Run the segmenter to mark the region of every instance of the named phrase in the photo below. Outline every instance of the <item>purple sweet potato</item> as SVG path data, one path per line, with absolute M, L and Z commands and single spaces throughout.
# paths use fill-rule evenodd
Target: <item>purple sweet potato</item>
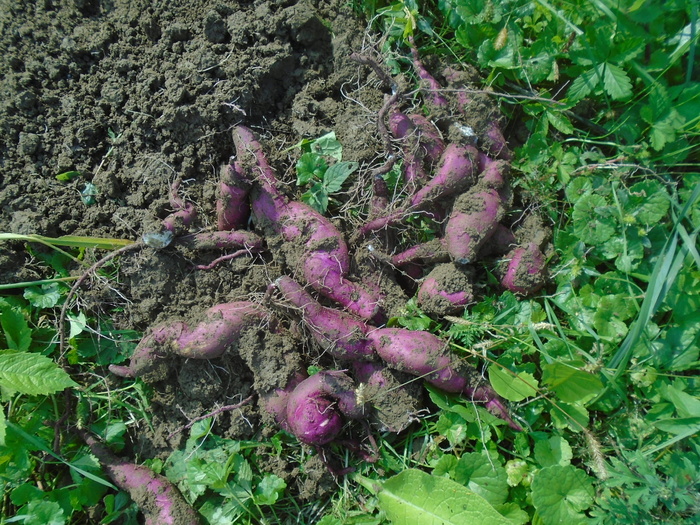
M 442 239 L 437 238 L 411 247 L 403 251 L 392 256 L 391 259 L 392 264 L 399 267 L 414 263 L 432 264 L 446 262 L 450 259 Z
M 342 372 L 332 371 L 323 371 L 311 376 L 298 384 L 290 394 L 287 400 L 287 423 L 292 433 L 302 442 L 311 445 L 324 445 L 334 440 L 339 434 L 343 426 L 343 416 L 355 419 L 361 418 L 364 412 L 363 406 L 357 403 L 355 392 L 355 385 L 351 378 Z
M 411 53 L 412 51 L 413 66 L 416 73 L 421 81 L 421 88 L 427 103 L 433 111 L 439 111 L 447 109 L 449 103 L 446 97 L 442 94 L 443 88 L 439 83 L 429 72 L 424 65 L 414 44 L 411 42 L 412 46 Z
M 128 493 L 144 515 L 145 525 L 196 525 L 202 523 L 198 514 L 188 503 L 179 491 L 176 486 L 163 476 L 155 473 L 147 467 L 130 462 L 116 456 L 89 434 L 82 432 L 82 437 L 92 452 L 97 458 L 107 474 L 118 487 Z
M 446 248 L 452 260 L 460 264 L 467 264 L 474 261 L 479 250 L 495 231 L 499 222 L 503 218 L 505 211 L 502 198 L 498 191 L 493 189 L 483 188 L 479 185 L 464 193 L 456 199 L 443 237 Z
M 470 273 L 463 268 L 452 263 L 445 263 L 437 266 L 428 274 L 422 282 L 417 293 L 418 304 L 423 311 L 429 315 L 441 316 L 452 315 L 463 312 L 466 306 L 474 301 L 474 296 L 472 290 Z
M 374 355 L 374 350 L 366 338 L 367 326 L 364 322 L 342 311 L 322 306 L 294 280 L 286 276 L 282 276 L 273 283 L 272 287 L 280 291 L 287 302 L 298 309 L 299 314 L 314 340 L 326 351 L 338 359 L 345 360 L 352 360 L 371 359 Z
M 222 168 L 216 203 L 217 221 L 218 230 L 223 231 L 238 230 L 245 227 L 249 218 L 250 212 L 250 206 L 248 200 L 251 184 L 242 172 L 240 165 L 235 162 L 231 162 Z
M 474 147 L 455 144 L 449 144 L 445 149 L 441 157 L 434 177 L 412 197 L 410 202 L 412 207 L 421 207 L 428 203 L 432 203 L 447 196 L 459 194 L 474 184 L 476 176 L 476 169 L 475 160 L 478 155 L 477 151 Z
M 328 219 L 306 204 L 288 199 L 280 189 L 280 185 L 266 159 L 261 146 L 250 130 L 239 125 L 233 132 L 238 161 L 245 175 L 258 183 L 252 190 L 251 203 L 253 218 L 257 226 L 280 235 L 288 243 L 295 243 L 300 248 L 297 252 L 289 251 L 292 267 L 302 272 L 308 284 L 321 294 L 337 302 L 354 313 L 366 319 L 371 319 L 381 311 L 379 300 L 361 286 L 347 279 L 350 261 L 347 245 L 339 231 Z
M 178 194 L 180 183 L 179 179 L 171 186 L 170 204 L 173 210 L 161 223 L 164 230 L 168 231 L 177 236 L 181 234 L 186 228 L 190 226 L 196 217 L 196 209 L 193 203 L 181 199 Z
M 110 365 L 109 370 L 116 375 L 124 377 L 142 377 L 148 381 L 162 380 L 167 372 L 167 356 L 176 355 L 193 359 L 213 359 L 221 356 L 227 348 L 236 342 L 243 330 L 256 324 L 268 314 L 258 303 L 243 301 L 217 305 L 207 310 L 202 321 L 192 328 L 180 321 L 165 323 L 155 328 L 143 338 L 134 351 L 129 366 Z
M 524 246 L 520 246 L 515 248 L 504 257 L 505 261 L 505 269 L 502 270 L 501 284 L 508 290 L 521 295 L 529 295 L 537 292 L 543 287 L 546 281 L 546 259 L 544 255 L 537 244 L 532 242 Z
M 378 354 L 389 366 L 419 377 L 446 392 L 459 393 L 473 400 L 483 402 L 489 411 L 508 422 L 511 427 L 517 430 L 522 429 L 511 418 L 505 406 L 496 393 L 488 385 L 473 385 L 475 371 L 458 360 L 449 350 L 443 340 L 431 333 L 400 328 L 382 328 L 368 332 L 368 336 Z
M 455 144 L 450 144 L 445 149 L 437 166 L 435 176 L 410 197 L 408 205 L 383 216 L 377 217 L 366 223 L 358 229 L 357 236 L 363 237 L 372 232 L 377 231 L 398 223 L 414 212 L 429 210 L 442 199 L 459 194 L 474 184 L 476 177 L 478 152 L 474 147 Z M 425 213 L 432 214 L 432 210 Z
M 178 243 L 186 246 L 195 251 L 202 251 L 220 249 L 245 249 L 253 253 L 257 253 L 261 251 L 263 247 L 263 241 L 261 237 L 251 231 L 245 230 L 202 232 L 178 238 Z

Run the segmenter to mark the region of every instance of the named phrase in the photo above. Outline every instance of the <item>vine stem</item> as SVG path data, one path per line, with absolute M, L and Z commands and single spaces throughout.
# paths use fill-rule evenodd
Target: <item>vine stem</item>
M 64 327 L 69 305 L 73 297 L 79 288 L 92 273 L 96 271 L 105 264 L 116 257 L 135 250 L 140 249 L 144 246 L 143 242 L 139 241 L 115 250 L 99 260 L 85 270 L 75 282 L 68 293 L 62 307 L 58 323 L 59 341 L 60 339 L 59 348 L 60 359 L 63 359 L 66 345 L 66 336 Z

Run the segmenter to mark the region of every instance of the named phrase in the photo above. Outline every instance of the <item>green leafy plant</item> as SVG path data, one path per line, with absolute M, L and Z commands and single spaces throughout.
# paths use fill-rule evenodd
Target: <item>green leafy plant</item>
M 297 186 L 311 186 L 301 197 L 301 201 L 308 204 L 321 213 L 326 213 L 331 196 L 341 190 L 343 184 L 359 167 L 358 162 L 342 161 L 342 147 L 335 137 L 335 133 L 331 132 L 314 140 L 305 140 L 294 146 L 301 148 L 303 153 L 296 164 L 297 180 Z M 329 166 L 326 159 L 331 159 L 336 161 Z

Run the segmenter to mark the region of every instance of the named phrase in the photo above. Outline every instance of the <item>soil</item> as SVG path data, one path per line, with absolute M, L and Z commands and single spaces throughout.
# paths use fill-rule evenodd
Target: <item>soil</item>
M 355 212 L 368 202 L 373 170 L 384 163 L 386 155 L 376 118 L 388 93 L 375 73 L 348 58 L 354 52 L 373 56 L 367 28 L 343 0 L 255 0 L 223 3 L 200 0 L 62 0 L 16 1 L 0 0 L 0 159 L 0 232 L 50 236 L 75 235 L 136 240 L 160 229 L 161 222 L 171 211 L 171 185 L 180 179 L 180 196 L 196 205 L 198 214 L 190 232 L 214 229 L 216 190 L 220 169 L 234 152 L 231 129 L 241 123 L 259 134 L 270 162 L 290 191 L 295 187 L 294 166 L 300 151 L 294 145 L 334 130 L 343 148 L 344 160 L 357 161 L 361 167 L 350 188 L 340 196 L 333 221 L 346 233 L 360 220 Z M 109 315 L 117 328 L 141 331 L 172 318 L 193 320 L 212 305 L 246 299 L 263 300 L 268 285 L 285 270 L 284 250 L 257 257 L 240 257 L 209 270 L 197 270 L 194 265 L 208 263 L 220 253 L 194 253 L 176 244 L 160 250 L 148 247 L 119 259 L 111 281 L 93 279 L 80 294 L 81 306 Z M 301 337 L 274 337 L 264 325 L 247 336 L 247 344 L 213 361 L 175 360 L 168 378 L 152 385 L 152 423 L 134 430 L 132 452 L 140 459 L 165 456 L 183 444 L 184 434 L 175 432 L 194 418 L 258 392 L 282 385 L 298 365 L 327 365 Z M 0 243 L 0 283 L 23 282 L 52 277 L 43 261 L 50 250 L 14 241 Z M 215 433 L 237 439 L 258 438 L 271 430 L 254 403 L 217 417 Z M 380 414 L 380 428 L 402 429 L 415 417 L 417 401 L 391 399 Z M 301 498 L 314 498 L 334 486 L 325 477 L 295 480 Z M 271 457 L 269 467 L 287 479 L 320 469 L 287 464 Z M 356 255 L 356 267 L 382 281 L 375 259 Z M 408 295 L 391 279 L 390 312 L 398 311 Z M 105 254 L 89 250 L 85 257 L 90 263 Z M 289 334 L 295 334 L 295 325 L 285 317 Z M 267 244 L 272 250 L 280 240 L 268 237 Z M 115 386 L 122 382 L 105 371 Z

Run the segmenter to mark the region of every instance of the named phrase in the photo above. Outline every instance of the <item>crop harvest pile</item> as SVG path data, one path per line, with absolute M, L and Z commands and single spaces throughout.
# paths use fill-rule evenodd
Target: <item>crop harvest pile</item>
M 384 77 L 388 93 L 377 123 L 387 145 L 386 163 L 373 172 L 372 196 L 362 225 L 346 234 L 319 210 L 289 194 L 268 162 L 263 144 L 251 129 L 240 124 L 232 131 L 236 153 L 222 170 L 217 196 L 217 231 L 191 234 L 186 230 L 196 215 L 196 206 L 178 197 L 178 184 L 173 185 L 172 212 L 162 223 L 162 232 L 147 235 L 146 244 L 185 243 L 192 250 L 223 250 L 228 252 L 200 271 L 238 257 L 252 257 L 251 264 L 267 266 L 268 288 L 263 297 L 211 306 L 195 321 L 170 320 L 151 328 L 136 348 L 128 365 L 110 365 L 112 374 L 156 382 L 168 376 L 175 357 L 207 361 L 231 352 L 241 356 L 255 377 L 257 400 L 265 420 L 293 434 L 300 442 L 318 449 L 332 474 L 343 475 L 329 451 L 332 444 L 345 444 L 365 461 L 376 461 L 375 431 L 402 431 L 423 409 L 415 377 L 443 391 L 461 395 L 482 406 L 516 430 L 522 430 L 516 418 L 473 365 L 450 350 L 448 341 L 429 332 L 395 326 L 389 307 L 415 295 L 419 306 L 434 316 L 456 315 L 470 306 L 486 283 L 478 283 L 479 264 L 500 277 L 500 288 L 524 295 L 536 292 L 546 283 L 545 236 L 532 237 L 532 229 L 511 230 L 508 216 L 514 198 L 508 182 L 510 153 L 496 117 L 472 123 L 466 111 L 473 103 L 460 89 L 465 81 L 461 73 L 449 68 L 442 73 L 450 89 L 445 92 L 414 51 L 413 61 L 430 117 L 400 109 L 402 98 L 395 84 Z M 411 219 L 431 221 L 431 236 L 409 246 Z M 272 335 L 294 341 L 294 349 L 279 357 L 265 343 Z M 273 382 L 266 377 L 265 355 L 281 364 Z M 309 357 L 324 369 L 308 375 Z M 393 181 L 387 176 L 392 170 L 403 177 Z M 367 60 L 379 72 L 382 68 Z

